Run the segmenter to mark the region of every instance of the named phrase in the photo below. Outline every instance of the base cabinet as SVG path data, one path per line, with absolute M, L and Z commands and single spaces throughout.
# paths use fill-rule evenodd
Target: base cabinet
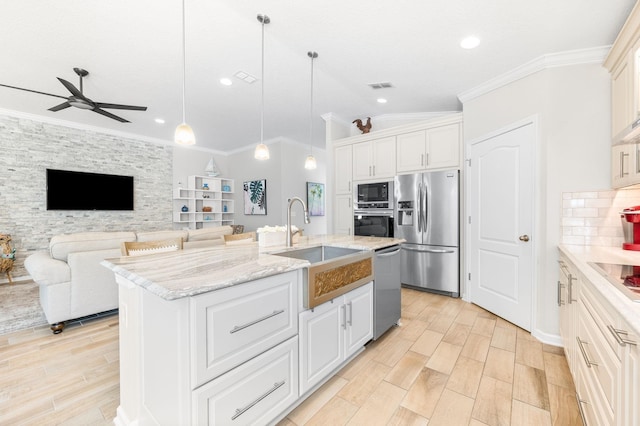
M 300 369 L 300 395 L 304 394 L 325 378 L 373 337 L 373 283 L 369 283 L 342 296 L 318 306 L 313 309 L 301 312 L 299 317 Z
M 268 424 L 298 398 L 298 384 L 297 380 L 298 338 L 294 337 L 269 351 L 243 364 L 221 377 L 198 388 L 194 393 L 194 425 Z
M 602 295 L 594 284 L 571 262 L 561 253 L 560 260 L 561 268 L 560 279 L 558 283 L 558 302 L 560 306 L 560 329 L 571 372 L 575 383 L 579 408 L 585 424 L 589 426 L 610 425 L 640 425 L 640 347 L 640 337 L 632 332 L 632 327 L 627 324 L 620 313 Z M 576 278 L 571 286 L 567 285 L 566 274 Z M 572 291 L 575 301 L 568 305 L 569 295 Z M 570 316 L 568 306 L 572 306 L 573 312 Z

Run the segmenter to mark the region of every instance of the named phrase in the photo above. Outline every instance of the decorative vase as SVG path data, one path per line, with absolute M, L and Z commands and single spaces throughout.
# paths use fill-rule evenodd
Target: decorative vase
M 202 189 L 205 190 L 209 190 L 209 188 L 208 183 L 204 183 Z
M 188 212 L 189 209 L 188 208 L 186 205 L 183 205 L 181 209 L 183 213 L 184 212 Z
M 223 212 L 227 212 L 227 205 L 223 205 Z
M 224 192 L 230 192 L 230 186 L 228 185 L 224 185 L 222 188 Z

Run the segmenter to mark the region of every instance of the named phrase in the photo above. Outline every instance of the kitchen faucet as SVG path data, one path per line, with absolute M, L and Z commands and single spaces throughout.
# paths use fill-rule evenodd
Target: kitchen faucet
M 291 212 L 292 206 L 295 201 L 299 201 L 303 207 L 304 215 L 304 222 L 309 225 L 310 221 L 307 208 L 304 202 L 301 198 L 297 197 L 293 197 L 288 200 L 287 217 L 287 227 L 286 231 L 287 235 L 286 243 L 286 247 L 292 247 L 293 243 L 292 241 L 294 233 L 291 227 Z

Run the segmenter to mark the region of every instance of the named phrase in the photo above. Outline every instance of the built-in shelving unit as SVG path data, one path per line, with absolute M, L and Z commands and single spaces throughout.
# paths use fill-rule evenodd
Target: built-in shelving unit
M 208 227 L 234 224 L 234 202 L 232 198 L 234 191 L 234 181 L 230 179 L 194 175 L 187 178 L 187 188 L 174 188 L 173 205 L 173 222 L 192 229 L 198 229 Z M 182 209 L 186 206 L 187 210 Z

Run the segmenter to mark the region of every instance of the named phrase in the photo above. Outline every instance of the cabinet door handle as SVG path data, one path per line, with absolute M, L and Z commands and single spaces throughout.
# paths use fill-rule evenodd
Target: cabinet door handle
M 626 175 L 628 175 L 628 172 L 625 173 L 624 168 L 624 157 L 629 155 L 628 153 L 622 152 L 620 154 L 620 168 L 621 172 L 620 174 L 620 178 L 622 178 Z
M 346 305 L 342 305 L 341 307 L 342 319 L 342 325 L 341 323 L 342 328 L 346 330 Z
M 557 303 L 559 307 L 565 303 L 562 301 L 561 290 L 564 286 L 559 280 L 557 283 Z
M 373 176 L 377 175 L 376 174 L 375 169 L 375 165 L 373 165 Z
M 637 342 L 628 339 L 619 335 L 622 335 L 627 336 L 628 334 L 626 331 L 617 329 L 610 325 L 607 325 L 607 328 L 613 336 L 614 338 L 620 346 L 626 346 L 627 344 L 635 346 L 637 345 Z
M 578 343 L 578 345 L 583 357 L 588 368 L 591 368 L 592 365 L 598 366 L 598 364 L 594 362 L 589 360 L 585 349 L 584 348 L 583 343 L 587 343 L 586 342 L 582 342 L 578 336 L 576 336 L 576 339 Z
M 369 171 L 368 175 L 371 176 L 372 175 L 371 170 L 371 166 L 369 166 Z
M 285 380 L 274 383 L 273 387 L 261 395 L 252 402 L 245 406 L 241 408 L 236 409 L 235 414 L 231 418 L 231 420 L 234 420 L 243 414 L 264 399 L 274 392 L 279 388 L 285 384 Z
M 576 398 L 578 407 L 582 422 L 583 425 L 587 425 L 587 424 L 582 404 L 587 404 L 588 402 L 584 400 L 582 400 L 577 392 L 576 393 Z
M 568 303 L 570 304 L 573 302 L 577 302 L 577 300 L 574 300 L 573 297 L 573 289 L 572 291 L 573 282 L 576 278 L 573 277 L 572 274 L 568 274 Z
M 350 181 L 348 181 L 348 189 L 350 193 L 352 189 L 352 182 Z
M 278 311 L 274 311 L 270 314 L 268 314 L 262 317 L 242 325 L 238 326 L 234 326 L 234 328 L 230 330 L 230 334 L 232 334 L 247 328 L 254 325 L 258 323 L 285 312 L 285 311 L 286 310 L 282 309 Z
M 353 308 L 351 300 L 348 304 L 349 312 L 348 326 L 352 326 L 353 316 Z

